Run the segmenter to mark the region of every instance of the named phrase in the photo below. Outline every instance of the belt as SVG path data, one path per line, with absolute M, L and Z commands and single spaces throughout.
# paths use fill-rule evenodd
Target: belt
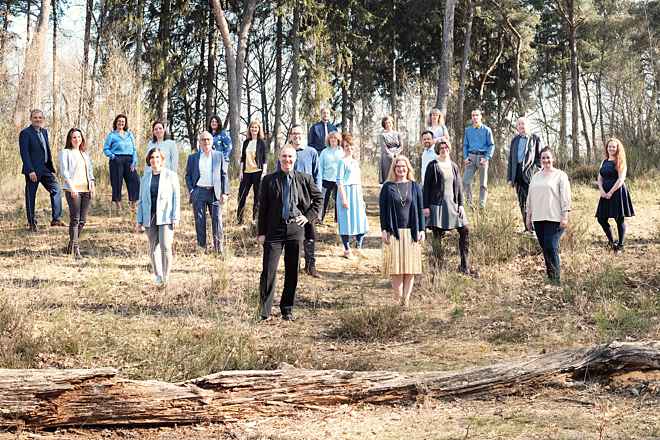
M 469 153 L 469 154 L 478 155 L 484 155 L 487 153 L 480 151 L 472 151 L 470 152 Z
M 212 186 L 204 186 L 196 185 L 197 188 L 208 190 L 214 189 L 214 187 Z

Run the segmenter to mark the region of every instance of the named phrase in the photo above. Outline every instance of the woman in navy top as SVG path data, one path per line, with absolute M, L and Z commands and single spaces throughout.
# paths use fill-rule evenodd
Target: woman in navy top
M 627 171 L 625 150 L 620 140 L 611 137 L 606 143 L 605 154 L 606 159 L 602 162 L 598 177 L 598 185 L 600 192 L 600 197 L 596 213 L 596 217 L 608 240 L 609 247 L 616 252 L 623 250 L 626 229 L 625 218 L 634 216 L 634 210 L 628 190 L 625 184 L 625 180 Z M 610 217 L 614 219 L 617 225 L 618 241 L 614 241 L 612 232 L 609 222 Z
M 122 191 L 123 182 L 126 183 L 130 203 L 133 208 L 139 197 L 139 177 L 136 170 L 138 160 L 136 143 L 133 134 L 129 131 L 127 117 L 123 114 L 118 114 L 113 121 L 113 131 L 108 134 L 105 141 L 103 151 L 105 155 L 109 158 L 109 165 L 110 181 L 112 189 L 112 201 L 116 209 L 121 209 Z
M 424 231 L 425 225 L 422 209 L 423 203 L 421 187 L 414 181 L 414 172 L 408 158 L 402 155 L 393 158 L 386 182 L 382 186 L 379 199 L 380 217 L 383 244 L 384 266 L 384 272 L 391 277 L 395 301 L 407 308 L 412 289 L 415 275 L 421 273 L 421 249 L 420 242 L 425 239 Z

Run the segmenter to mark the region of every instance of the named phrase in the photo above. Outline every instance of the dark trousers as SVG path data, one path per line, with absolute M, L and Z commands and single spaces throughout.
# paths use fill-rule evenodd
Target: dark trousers
M 614 218 L 617 226 L 618 240 L 618 245 L 623 247 L 624 243 L 625 235 L 626 230 L 625 219 L 622 215 L 621 217 Z M 610 244 L 614 244 L 614 240 L 608 218 L 597 218 L 598 222 L 602 228 Z
M 87 215 L 91 202 L 91 196 L 89 192 L 79 192 L 76 198 L 72 197 L 71 192 L 65 190 L 65 195 L 69 210 L 70 217 L 69 226 L 69 238 L 71 244 L 78 244 L 80 234 L 86 222 Z
M 525 225 L 525 229 L 527 229 L 526 224 L 526 202 L 528 194 L 529 186 L 529 182 L 525 181 L 522 169 L 521 164 L 517 164 L 516 178 L 514 182 L 518 198 L 518 201 L 522 216 L 523 220 L 523 225 Z
M 463 270 L 467 270 L 469 263 L 469 229 L 467 226 L 463 226 L 456 229 L 459 235 L 459 240 L 458 244 L 460 259 L 460 268 Z M 442 246 L 442 239 L 445 235 L 447 231 L 442 229 L 433 227 L 432 229 L 433 235 L 433 239 L 431 243 L 433 256 L 437 261 L 441 262 L 444 258 L 444 254 Z
M 211 220 L 213 241 L 213 249 L 217 252 L 222 252 L 223 248 L 222 243 L 223 228 L 222 227 L 222 214 L 221 207 L 215 196 L 214 188 L 195 187 L 191 196 L 194 214 L 197 244 L 201 247 L 206 248 L 206 217 L 207 209 L 211 216 Z
M 260 281 L 261 317 L 266 318 L 270 316 L 276 285 L 276 275 L 280 257 L 284 250 L 284 286 L 280 303 L 281 314 L 290 314 L 293 308 L 298 279 L 300 250 L 301 244 L 301 227 L 294 223 L 287 225 L 282 223 L 281 232 L 273 237 L 267 237 L 263 245 L 264 253 Z
M 314 220 L 305 224 L 304 229 L 304 244 L 303 248 L 306 268 L 311 268 L 315 267 L 315 242 L 316 234 Z
M 243 177 L 239 186 L 239 195 L 237 211 L 237 221 L 239 224 L 243 222 L 243 214 L 247 198 L 252 187 L 254 198 L 252 220 L 256 219 L 259 205 L 259 192 L 262 174 L 262 171 L 252 173 L 243 173 Z
M 112 191 L 112 202 L 120 202 L 122 198 L 122 190 L 123 182 L 126 183 L 129 201 L 137 201 L 139 198 L 139 177 L 136 170 L 131 170 L 132 160 L 132 155 L 118 155 L 109 161 L 109 166 L 110 180 Z
M 336 182 L 333 181 L 323 180 L 322 185 L 324 196 L 323 206 L 321 218 L 321 221 L 323 221 L 325 216 L 328 205 L 331 198 L 334 202 L 334 206 L 335 222 L 337 222 L 337 205 L 336 207 L 337 199 L 337 190 L 338 188 Z
M 52 211 L 52 220 L 56 220 L 60 219 L 62 212 L 61 189 L 58 181 L 54 174 L 50 173 L 47 174 L 39 175 L 37 182 L 32 182 L 27 174 L 25 177 L 26 181 L 25 192 L 25 197 L 26 211 L 28 223 L 30 225 L 36 224 L 35 212 L 36 194 L 39 183 L 49 192 Z
M 538 241 L 542 249 L 546 267 L 546 271 L 549 279 L 558 282 L 560 279 L 560 267 L 559 244 L 561 236 L 564 231 L 560 226 L 560 222 L 544 221 L 535 221 L 534 226 Z
M 350 241 L 352 236 L 346 235 L 340 235 L 344 249 L 344 250 L 348 251 L 350 247 Z M 354 237 L 356 237 L 356 241 L 357 249 L 362 249 L 364 238 L 364 234 L 358 234 Z

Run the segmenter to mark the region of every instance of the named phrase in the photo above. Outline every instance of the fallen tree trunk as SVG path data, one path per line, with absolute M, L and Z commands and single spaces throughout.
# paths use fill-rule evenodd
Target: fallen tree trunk
M 615 343 L 586 348 L 565 350 L 554 353 L 457 372 L 434 372 L 411 375 L 383 371 L 355 372 L 332 370 L 322 371 L 295 369 L 285 369 L 269 371 L 227 371 L 176 384 L 154 381 L 137 381 L 121 378 L 115 369 L 69 370 L 0 370 L 0 427 L 10 427 L 20 425 L 37 428 L 47 428 L 88 425 L 154 425 L 233 421 L 265 415 L 285 415 L 301 408 L 319 409 L 330 406 L 353 403 L 397 404 L 413 402 L 420 396 L 442 398 L 493 396 L 517 393 L 526 387 L 538 386 L 548 382 L 558 375 L 571 374 L 576 380 L 605 380 L 612 374 L 630 371 L 660 370 L 660 340 L 643 343 Z

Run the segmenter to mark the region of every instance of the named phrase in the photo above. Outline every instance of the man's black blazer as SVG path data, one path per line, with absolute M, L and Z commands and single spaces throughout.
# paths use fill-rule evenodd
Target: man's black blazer
M 285 175 L 283 171 L 277 171 L 264 177 L 260 187 L 260 200 L 258 216 L 257 235 L 269 237 L 273 235 L 281 225 L 282 221 L 283 197 L 283 186 Z M 298 201 L 297 206 L 301 213 L 311 222 L 317 221 L 320 207 L 322 203 L 322 195 L 313 180 L 312 176 L 305 173 L 292 171 L 294 181 L 297 186 Z
M 540 157 L 540 150 L 543 149 L 543 143 L 539 136 L 535 134 L 530 134 L 526 145 L 525 158 L 522 164 L 523 177 L 523 181 L 528 184 L 531 180 L 531 177 L 541 168 Z M 517 134 L 511 141 L 509 153 L 509 160 L 507 170 L 507 182 L 516 182 L 517 160 L 517 154 L 518 142 L 521 136 Z

